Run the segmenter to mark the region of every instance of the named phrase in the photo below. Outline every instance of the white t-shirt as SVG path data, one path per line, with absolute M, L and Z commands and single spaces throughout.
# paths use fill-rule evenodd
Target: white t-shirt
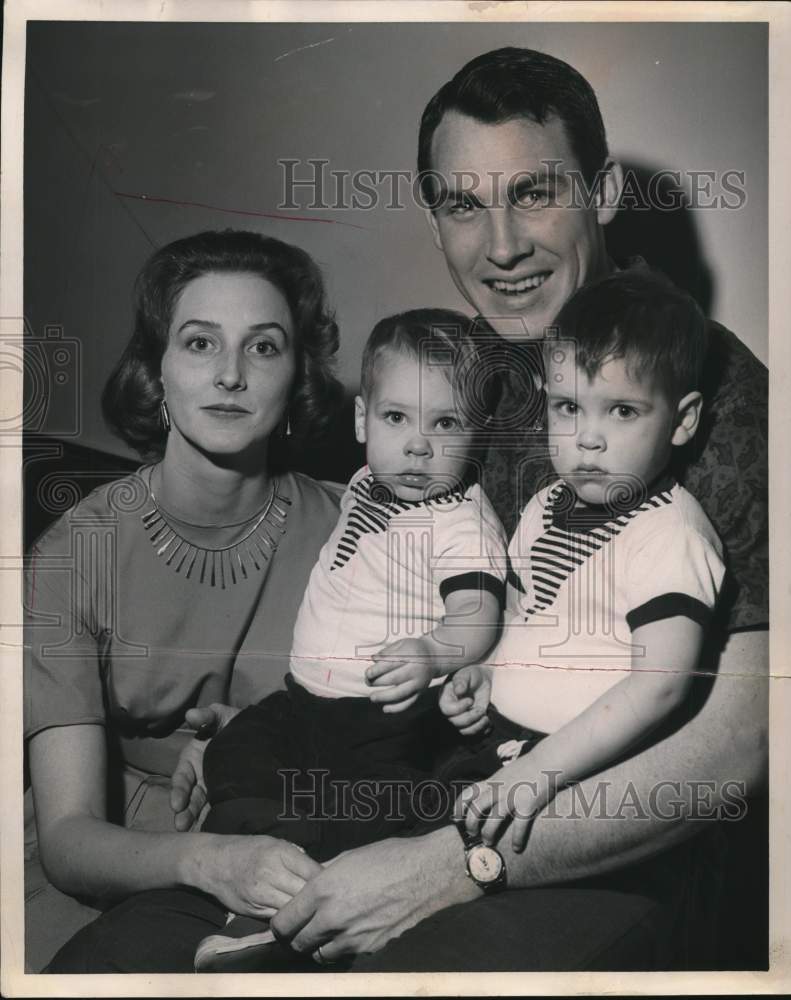
M 367 466 L 354 474 L 341 501 L 341 515 L 312 572 L 296 621 L 290 668 L 295 679 L 314 694 L 327 697 L 356 696 L 367 697 L 372 693 L 363 676 L 373 654 L 398 639 L 421 636 L 434 629 L 445 613 L 444 600 L 453 590 L 488 589 L 502 598 L 507 564 L 507 542 L 504 531 L 486 496 L 476 483 L 463 493 L 453 492 L 432 500 L 411 502 L 395 499 L 388 489 L 377 485 Z
M 539 492 L 526 506 L 509 547 L 510 564 L 505 623 L 501 640 L 486 661 L 495 664 L 492 701 L 503 714 L 522 725 L 543 732 L 554 732 L 581 712 L 626 675 L 641 650 L 632 643 L 632 631 L 642 625 L 682 614 L 705 625 L 717 600 L 724 574 L 721 543 L 698 502 L 679 484 L 669 484 L 621 515 L 587 508 L 573 508 L 573 495 L 562 481 Z

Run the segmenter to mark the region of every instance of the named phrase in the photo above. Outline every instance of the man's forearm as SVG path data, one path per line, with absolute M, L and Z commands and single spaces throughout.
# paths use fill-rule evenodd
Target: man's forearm
M 508 884 L 514 890 L 601 874 L 632 864 L 670 847 L 692 834 L 702 823 L 680 813 L 674 818 L 650 817 L 635 819 L 632 803 L 651 802 L 651 792 L 660 782 L 678 781 L 690 789 L 694 780 L 714 780 L 720 794 L 711 798 L 715 806 L 723 805 L 722 789 L 726 780 L 742 780 L 749 795 L 759 790 L 765 762 L 766 720 L 766 635 L 747 633 L 732 638 L 720 662 L 720 671 L 709 696 L 697 715 L 669 738 L 579 786 L 590 800 L 599 785 L 607 791 L 608 801 L 622 808 L 623 818 L 600 816 L 596 807 L 576 820 L 567 815 L 573 788 L 563 790 L 536 821 L 523 855 L 513 853 L 508 835 L 498 845 L 506 860 Z M 320 944 L 343 937 L 340 953 L 374 951 L 430 915 L 448 906 L 481 898 L 483 892 L 467 877 L 462 840 L 457 830 L 451 825 L 418 838 L 393 838 L 347 852 L 311 881 L 275 917 L 275 928 L 310 954 Z

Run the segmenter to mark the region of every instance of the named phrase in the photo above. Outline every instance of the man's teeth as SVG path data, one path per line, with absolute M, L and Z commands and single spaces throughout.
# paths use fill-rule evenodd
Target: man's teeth
M 547 274 L 542 274 L 520 280 L 516 282 L 510 282 L 499 280 L 494 280 L 491 285 L 495 290 L 509 294 L 518 294 L 541 286 L 549 275 Z

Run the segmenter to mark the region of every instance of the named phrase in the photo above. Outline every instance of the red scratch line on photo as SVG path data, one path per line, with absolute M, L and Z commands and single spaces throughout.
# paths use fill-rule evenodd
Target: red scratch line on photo
M 160 197 L 143 194 L 113 191 L 117 197 L 153 203 L 171 204 L 181 207 L 196 207 L 225 213 L 245 216 L 266 218 L 283 221 L 292 221 L 343 226 L 369 232 L 369 227 L 360 226 L 356 224 L 333 219 L 316 218 L 273 212 L 265 212 L 235 209 L 211 204 Z

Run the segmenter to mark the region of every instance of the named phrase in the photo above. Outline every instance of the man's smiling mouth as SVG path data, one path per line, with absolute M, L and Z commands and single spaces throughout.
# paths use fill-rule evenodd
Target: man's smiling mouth
M 543 272 L 543 273 L 520 279 L 517 281 L 507 281 L 499 279 L 486 279 L 485 282 L 489 287 L 500 294 L 511 295 L 517 295 L 540 288 L 552 272 Z

